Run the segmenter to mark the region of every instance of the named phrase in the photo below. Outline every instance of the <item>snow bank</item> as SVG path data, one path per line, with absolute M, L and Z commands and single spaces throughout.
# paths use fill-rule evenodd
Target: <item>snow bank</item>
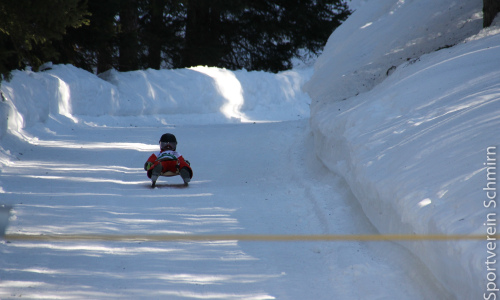
M 291 120 L 309 117 L 309 96 L 301 91 L 301 86 L 312 75 L 312 69 L 299 71 L 290 71 L 274 74 L 262 72 L 232 71 L 221 69 L 202 67 L 174 70 L 148 70 L 122 73 L 112 70 L 98 76 L 69 65 L 56 65 L 44 72 L 14 71 L 11 82 L 3 82 L 1 87 L 3 98 L 0 104 L 0 139 L 8 132 L 16 134 L 24 128 L 32 126 L 38 122 L 44 122 L 49 118 L 59 118 L 63 116 L 74 122 L 89 121 L 106 124 L 111 116 L 115 122 L 118 117 L 153 117 L 165 124 L 182 123 L 217 123 Z
M 368 1 L 358 0 L 353 3 L 356 10 L 330 37 L 322 55 L 318 59 L 315 65 L 315 71 L 311 81 L 305 86 L 309 94 L 314 100 L 311 112 L 322 109 L 321 104 L 336 100 L 344 100 L 369 90 L 385 79 L 392 70 L 403 63 L 417 58 L 424 54 L 445 47 L 457 44 L 480 30 L 482 25 L 482 0 L 461 1 L 447 0 L 440 1 L 430 0 L 412 1 L 390 0 L 380 0 Z
M 485 234 L 485 241 L 406 242 L 402 244 L 419 257 L 443 285 L 457 299 L 480 298 L 486 291 L 486 219 L 488 213 L 497 213 L 493 207 L 485 207 L 487 178 L 484 164 L 488 159 L 487 148 L 500 146 L 500 64 L 500 36 L 498 27 L 486 30 L 456 46 L 432 52 L 438 48 L 463 40 L 479 30 L 477 17 L 482 5 L 480 1 L 372 1 L 364 4 L 331 36 L 324 55 L 317 61 L 315 74 L 305 88 L 312 97 L 311 123 L 314 133 L 317 156 L 331 169 L 344 177 L 362 206 L 365 213 L 381 233 L 402 234 Z

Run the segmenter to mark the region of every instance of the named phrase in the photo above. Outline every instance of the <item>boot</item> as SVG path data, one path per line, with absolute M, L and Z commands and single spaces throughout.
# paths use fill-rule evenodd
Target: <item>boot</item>
M 190 174 L 189 170 L 185 167 L 180 170 L 180 175 L 182 178 L 186 186 L 190 181 L 192 179 L 190 178 Z
M 152 186 L 153 187 L 155 187 L 156 183 L 156 182 L 162 171 L 163 167 L 161 163 L 158 163 L 153 169 L 151 174 Z

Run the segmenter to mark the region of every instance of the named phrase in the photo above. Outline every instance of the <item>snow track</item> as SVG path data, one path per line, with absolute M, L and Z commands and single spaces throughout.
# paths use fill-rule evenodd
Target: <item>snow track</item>
M 2 201 L 14 204 L 14 217 L 7 232 L 20 234 L 270 234 L 350 234 L 374 232 L 343 182 L 324 168 L 313 155 L 312 138 L 308 128 L 308 120 L 275 123 L 161 127 L 95 127 L 49 121 L 47 127 L 37 126 L 25 133 L 36 138 L 27 143 L 8 138 L 3 141 L 16 151 L 17 160 L 3 169 L 0 179 L 3 185 Z M 368 295 L 373 299 L 443 299 L 443 295 L 422 279 L 429 275 L 403 248 L 390 243 L 327 242 L 240 242 L 236 240 L 203 242 L 123 242 L 101 241 L 89 242 L 13 241 L 0 243 L 0 298 L 54 299 L 363 299 Z M 183 187 L 180 177 L 160 178 L 157 189 L 150 189 L 142 167 L 143 162 L 156 147 L 155 142 L 166 131 L 176 134 L 179 141 L 178 150 L 191 162 L 194 169 L 194 177 L 189 187 Z

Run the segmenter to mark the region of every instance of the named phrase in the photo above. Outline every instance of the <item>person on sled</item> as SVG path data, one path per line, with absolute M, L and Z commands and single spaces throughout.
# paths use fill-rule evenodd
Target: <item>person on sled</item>
M 189 183 L 193 175 L 193 173 L 189 161 L 185 160 L 181 154 L 176 151 L 177 141 L 175 136 L 171 133 L 167 133 L 162 135 L 159 142 L 160 148 L 160 152 L 152 154 L 145 163 L 144 168 L 147 172 L 147 176 L 152 180 L 152 187 L 155 187 L 158 176 L 172 176 L 181 175 L 185 185 Z

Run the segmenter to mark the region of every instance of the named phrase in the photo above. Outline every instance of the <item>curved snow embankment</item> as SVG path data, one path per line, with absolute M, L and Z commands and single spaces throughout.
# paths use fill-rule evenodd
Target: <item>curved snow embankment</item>
M 317 154 L 328 167 L 345 178 L 371 221 L 382 234 L 476 234 L 485 236 L 484 241 L 416 241 L 401 243 L 421 259 L 455 299 L 477 299 L 487 292 L 487 248 L 486 244 L 487 228 L 484 224 L 489 214 L 496 219 L 496 208 L 484 206 L 489 200 L 485 190 L 488 181 L 485 163 L 497 159 L 500 148 L 500 67 L 500 34 L 475 40 L 423 56 L 418 61 L 399 66 L 391 76 L 371 90 L 348 100 L 328 104 L 311 116 Z M 490 179 L 497 175 L 489 173 Z
M 334 100 L 341 101 L 370 90 L 385 79 L 395 67 L 441 48 L 452 46 L 479 32 L 482 26 L 482 0 L 425 0 L 413 1 L 391 0 L 351 0 L 357 9 L 343 24 L 332 33 L 322 54 L 318 59 L 315 65 L 315 71 L 311 81 L 307 85 L 308 92 L 315 104 L 312 108 L 312 113 L 323 108 L 321 104 Z
M 8 131 L 15 134 L 39 122 L 46 122 L 51 116 L 57 118 L 62 115 L 77 123 L 80 118 L 106 123 L 109 119 L 102 117 L 131 117 L 164 115 L 161 119 L 162 124 L 195 123 L 215 123 L 257 121 L 275 121 L 307 118 L 309 114 L 309 96 L 301 91 L 301 86 L 311 75 L 312 69 L 297 71 L 288 71 L 277 74 L 261 72 L 231 71 L 223 69 L 200 67 L 190 69 L 133 71 L 122 73 L 112 70 L 98 76 L 69 65 L 55 65 L 52 69 L 42 72 L 14 71 L 11 82 L 2 82 L 2 101 L 0 101 L 0 140 Z M 151 123 L 159 121 L 157 117 L 152 119 Z

